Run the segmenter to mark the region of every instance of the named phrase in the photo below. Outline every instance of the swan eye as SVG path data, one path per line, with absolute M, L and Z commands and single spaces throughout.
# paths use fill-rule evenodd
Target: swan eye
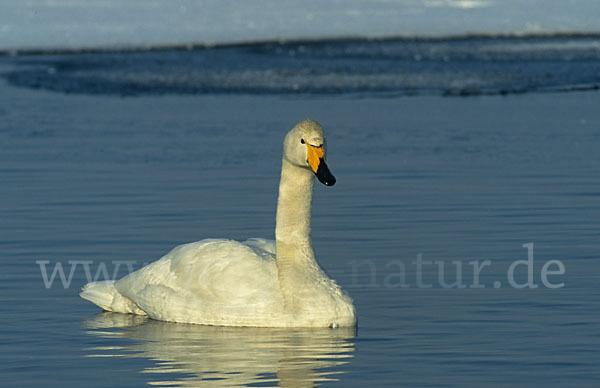
M 303 138 L 301 138 L 301 144 L 305 144 L 305 142 Z

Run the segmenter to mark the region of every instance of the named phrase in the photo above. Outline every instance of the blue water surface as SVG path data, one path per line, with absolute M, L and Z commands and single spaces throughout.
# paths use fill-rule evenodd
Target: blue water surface
M 263 386 L 424 387 L 595 386 L 600 376 L 600 319 L 598 279 L 600 196 L 599 161 L 600 96 L 597 91 L 478 95 L 466 98 L 444 97 L 439 92 L 391 95 L 344 93 L 254 93 L 248 92 L 138 93 L 134 98 L 82 89 L 80 79 L 89 80 L 91 69 L 78 65 L 68 73 L 76 93 L 15 82 L 10 78 L 27 68 L 38 73 L 52 61 L 81 64 L 92 57 L 80 54 L 67 58 L 3 58 L 0 115 L 0 372 L 5 387 Z M 306 118 L 318 119 L 325 127 L 329 148 L 328 163 L 338 182 L 335 187 L 316 186 L 313 210 L 313 239 L 319 263 L 353 296 L 359 316 L 358 330 L 286 330 L 210 327 L 159 322 L 133 316 L 105 313 L 77 296 L 88 277 L 117 278 L 163 255 L 176 245 L 209 237 L 272 238 L 283 136 L 296 122 Z M 101 69 L 102 80 L 121 78 L 124 63 Z M 139 54 L 119 54 L 139 71 Z M 489 260 L 476 281 L 473 268 Z M 164 77 L 157 77 L 157 89 L 164 86 Z M 153 69 L 144 82 L 153 83 Z
M 446 38 L 385 39 L 381 40 L 355 39 L 255 43 L 209 47 L 191 45 L 160 50 L 140 48 L 123 51 L 84 50 L 85 55 L 75 55 L 78 51 L 41 51 L 35 55 L 22 55 L 11 60 L 16 66 L 2 76 L 13 85 L 71 93 L 116 95 L 125 96 L 179 94 L 211 94 L 344 95 L 389 97 L 423 95 L 465 96 L 584 90 L 597 90 L 600 86 L 600 35 L 565 34 L 550 36 L 531 35 L 519 37 L 493 36 Z

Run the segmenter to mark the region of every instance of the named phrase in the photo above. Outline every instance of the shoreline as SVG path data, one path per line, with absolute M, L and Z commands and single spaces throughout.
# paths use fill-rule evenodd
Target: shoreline
M 448 42 L 456 42 L 472 40 L 508 40 L 512 41 L 531 40 L 580 39 L 600 39 L 600 32 L 558 32 L 488 33 L 474 33 L 424 36 L 420 35 L 363 36 L 359 35 L 320 37 L 316 38 L 289 38 L 257 40 L 207 43 L 197 42 L 166 44 L 138 45 L 134 44 L 85 46 L 73 47 L 57 47 L 0 48 L 0 56 L 32 56 L 55 55 L 102 54 L 121 53 L 157 52 L 166 51 L 195 51 L 228 48 L 259 47 L 264 46 L 288 46 L 372 42 L 420 42 L 425 43 Z

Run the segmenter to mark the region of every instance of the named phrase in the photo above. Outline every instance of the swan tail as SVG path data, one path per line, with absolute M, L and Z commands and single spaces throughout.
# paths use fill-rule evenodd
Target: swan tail
M 99 282 L 92 282 L 85 285 L 82 289 L 80 296 L 84 299 L 90 301 L 106 311 L 122 313 L 129 313 L 141 315 L 146 315 L 146 313 L 142 310 L 133 302 L 128 298 L 119 293 L 115 286 L 115 281 L 101 281 Z

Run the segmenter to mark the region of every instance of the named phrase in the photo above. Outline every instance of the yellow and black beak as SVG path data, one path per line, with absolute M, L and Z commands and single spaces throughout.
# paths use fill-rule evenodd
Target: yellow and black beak
M 308 149 L 307 154 L 308 159 L 308 163 L 311 169 L 315 174 L 319 181 L 327 186 L 332 186 L 336 183 L 336 179 L 331 173 L 328 167 L 325 162 L 324 157 L 324 150 L 323 146 L 313 146 L 307 143 L 305 143 Z

